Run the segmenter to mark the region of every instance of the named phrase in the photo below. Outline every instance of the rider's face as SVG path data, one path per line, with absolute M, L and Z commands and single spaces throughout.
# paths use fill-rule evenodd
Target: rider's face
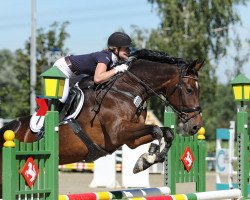
M 121 47 L 119 53 L 119 58 L 122 60 L 127 60 L 131 50 L 130 49 L 129 47 Z

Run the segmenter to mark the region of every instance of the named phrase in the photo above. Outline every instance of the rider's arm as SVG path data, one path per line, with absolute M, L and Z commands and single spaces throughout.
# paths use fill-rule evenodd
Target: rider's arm
M 94 81 L 97 85 L 98 84 L 102 83 L 106 81 L 111 77 L 117 73 L 114 67 L 113 69 L 107 71 L 107 65 L 103 63 L 98 63 L 95 71 L 94 77 Z

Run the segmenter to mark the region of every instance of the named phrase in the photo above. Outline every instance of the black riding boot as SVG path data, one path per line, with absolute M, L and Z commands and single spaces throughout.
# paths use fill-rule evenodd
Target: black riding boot
M 66 115 L 68 110 L 65 110 L 64 106 L 65 108 L 65 103 L 63 103 L 59 101 L 58 100 L 57 110 L 59 113 L 59 121 L 61 122 L 63 120 Z

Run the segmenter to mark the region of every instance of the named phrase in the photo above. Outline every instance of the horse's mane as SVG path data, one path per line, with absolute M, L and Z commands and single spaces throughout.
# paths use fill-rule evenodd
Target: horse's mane
M 187 61 L 182 58 L 175 57 L 171 56 L 165 52 L 149 50 L 150 49 L 140 49 L 130 54 L 128 61 L 118 61 L 115 66 L 118 65 L 126 63 L 126 64 L 130 65 L 136 60 L 140 60 L 138 59 L 149 61 L 157 62 L 162 63 L 166 63 L 176 65 L 179 67 L 183 67 L 188 66 L 190 65 L 192 61 Z M 89 77 L 82 78 L 81 81 L 81 88 L 89 88 L 89 85 L 94 85 L 93 78 L 93 76 L 87 76 Z M 108 83 L 113 82 L 117 77 L 121 76 L 121 74 L 117 74 L 112 78 L 110 78 L 108 82 L 105 83 Z
M 173 57 L 166 53 L 165 52 L 155 51 L 147 49 L 140 49 L 142 50 L 138 50 L 131 54 L 131 56 L 136 57 L 138 59 L 143 59 L 151 61 L 159 62 L 164 63 L 174 64 L 183 65 L 187 65 L 191 62 L 189 62 L 181 58 L 179 58 Z

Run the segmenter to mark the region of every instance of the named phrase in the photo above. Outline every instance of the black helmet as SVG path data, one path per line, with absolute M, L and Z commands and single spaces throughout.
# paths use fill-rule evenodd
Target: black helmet
M 130 47 L 132 44 L 131 38 L 126 34 L 122 32 L 116 32 L 112 34 L 111 34 L 108 39 L 108 47 Z

